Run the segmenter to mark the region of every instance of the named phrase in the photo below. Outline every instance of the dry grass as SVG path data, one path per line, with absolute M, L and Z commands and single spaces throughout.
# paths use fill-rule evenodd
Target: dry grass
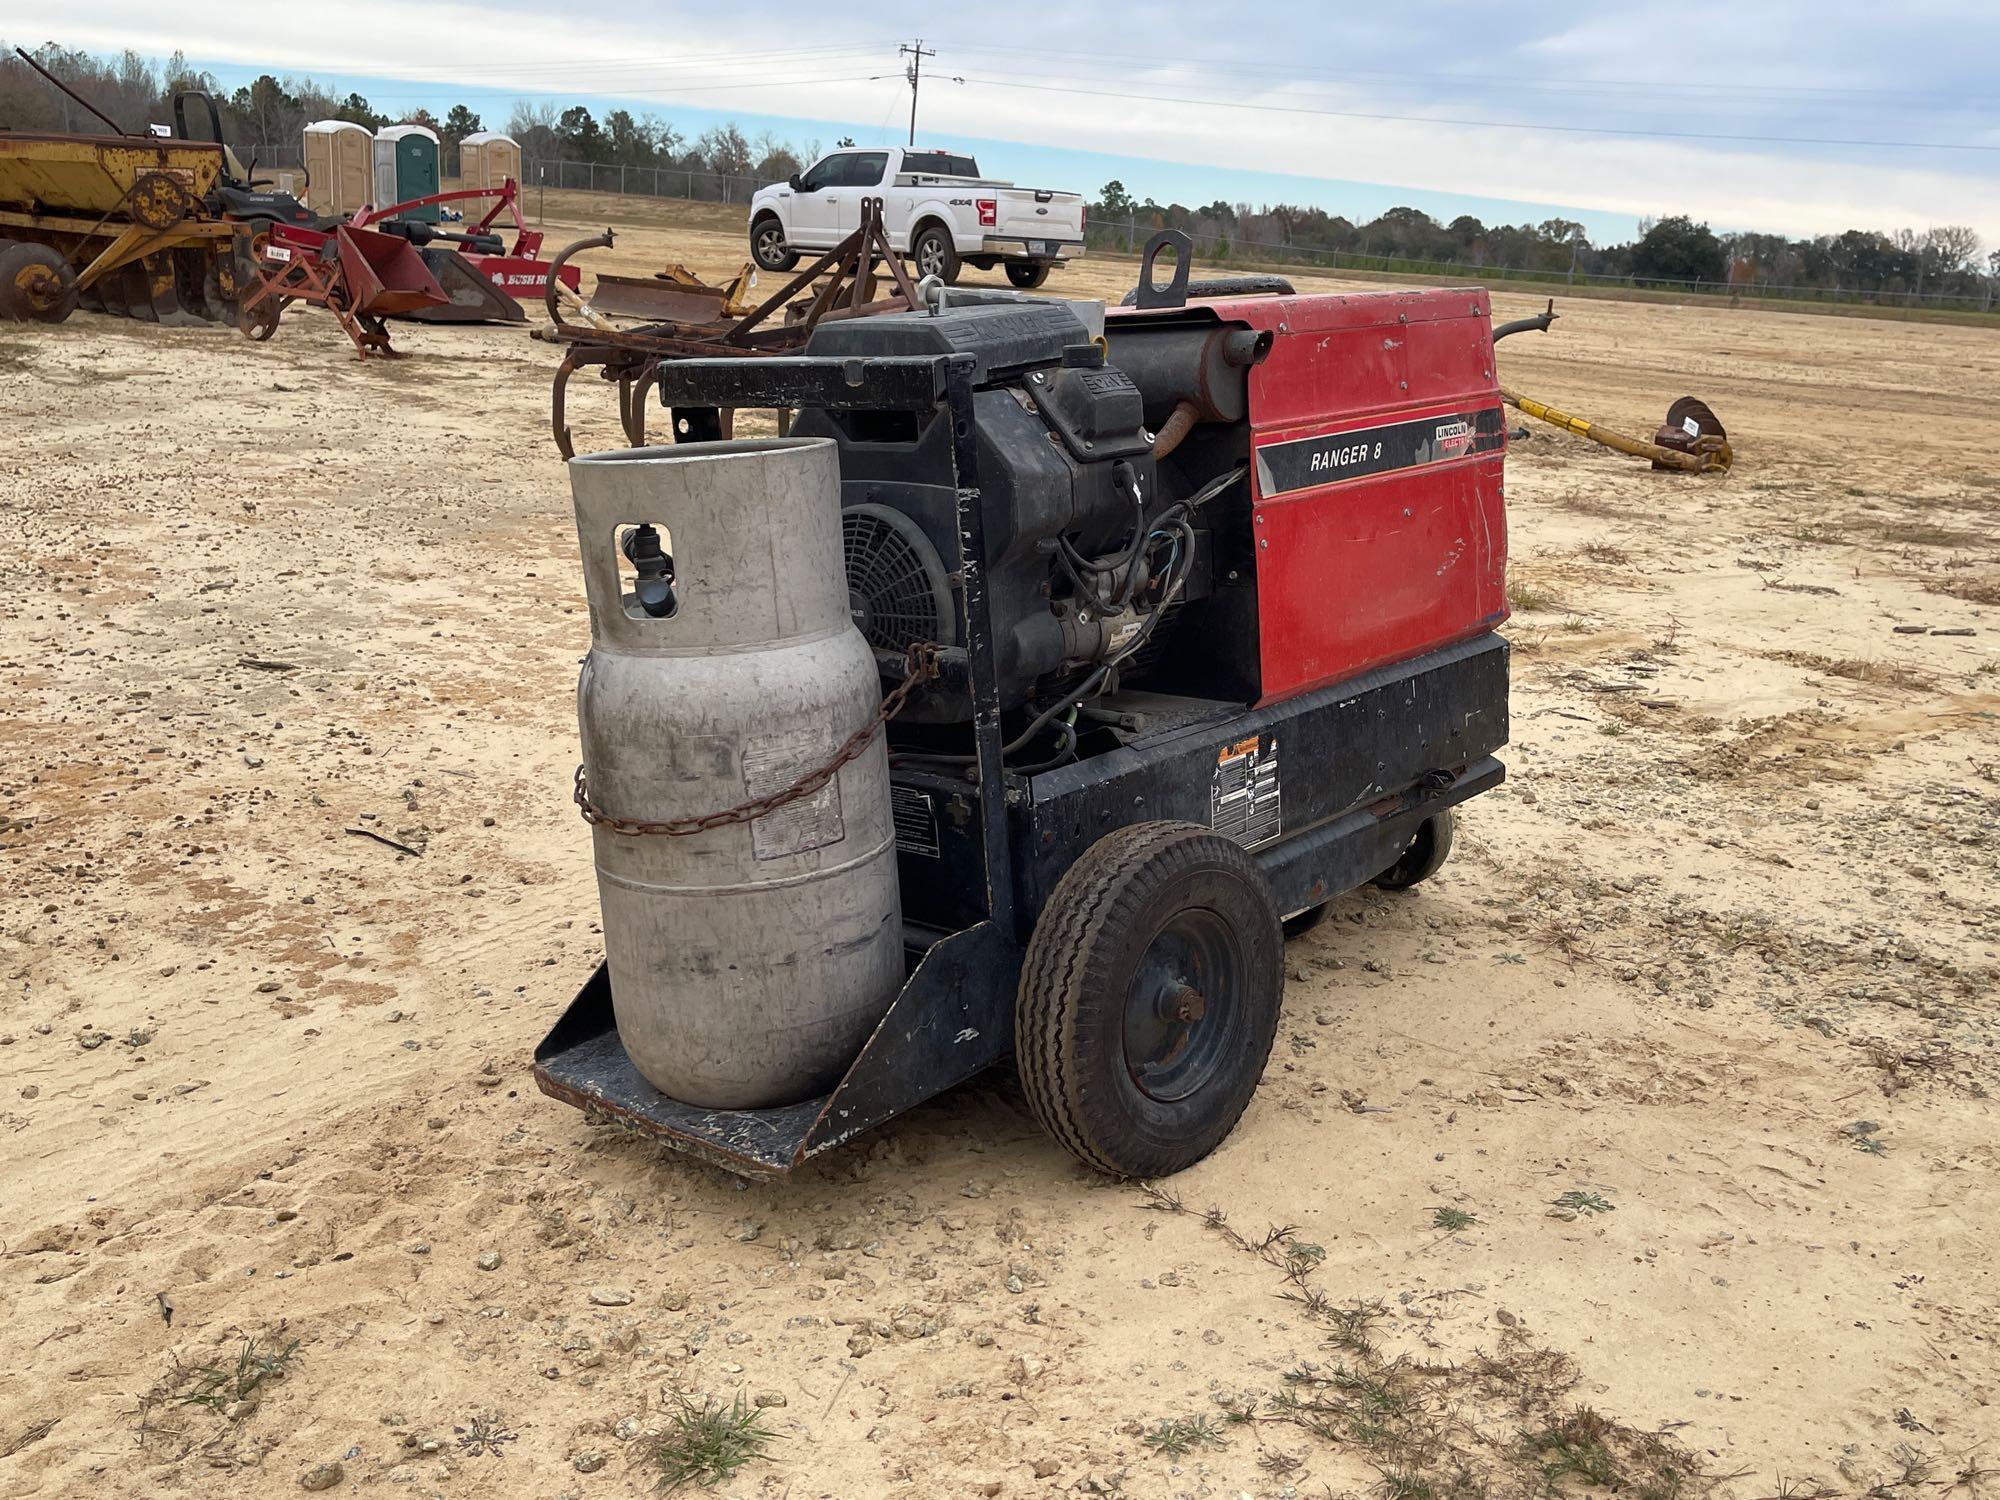
M 1927 592 L 1951 597 L 1984 606 L 2000 606 L 2000 574 L 1990 574 L 1977 577 L 1927 582 L 1925 588 Z
M 1768 660 L 1780 661 L 1806 670 L 1871 685 L 1911 691 L 1927 691 L 1935 686 L 1934 677 L 1918 669 L 1891 662 L 1873 661 L 1857 658 L 1832 658 L 1814 653 L 1786 651 L 1761 653 Z
M 1283 1225 L 1256 1237 L 1234 1230 L 1220 1209 L 1191 1210 L 1168 1189 L 1141 1183 L 1149 1207 L 1195 1218 L 1231 1245 L 1282 1273 L 1282 1292 L 1323 1335 L 1326 1355 L 1288 1370 L 1260 1412 L 1246 1410 L 1239 1420 L 1288 1426 L 1370 1465 L 1379 1477 L 1373 1492 L 1383 1500 L 1543 1500 L 1575 1484 L 1620 1491 L 1640 1500 L 1694 1500 L 1715 1488 L 1690 1452 L 1668 1436 L 1636 1429 L 1570 1400 L 1581 1374 L 1565 1354 L 1536 1345 L 1517 1321 L 1500 1325 L 1497 1349 L 1454 1362 L 1417 1359 L 1382 1347 L 1395 1321 L 1381 1302 L 1334 1302 L 1315 1282 L 1321 1256 L 1303 1252 Z
M 1525 578 L 1515 577 L 1509 579 L 1507 586 L 1507 595 L 1510 606 L 1515 612 L 1545 612 L 1562 608 L 1560 601 L 1552 594 Z
M 1986 534 L 1924 520 L 1879 520 L 1872 517 L 1849 521 L 1850 528 L 1886 543 L 1902 546 L 1920 546 L 1959 550 L 1977 549 L 1989 545 L 1991 538 Z

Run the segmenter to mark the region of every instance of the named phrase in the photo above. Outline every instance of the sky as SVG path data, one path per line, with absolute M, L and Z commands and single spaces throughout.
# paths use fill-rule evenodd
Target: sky
M 860 13 L 793 1 L 734 7 L 656 0 L 652 5 L 568 9 L 537 0 L 340 0 L 336 13 L 286 5 L 177 6 L 150 0 L 94 0 L 8 17 L 17 0 L 0 0 L 0 35 L 103 52 L 182 53 L 232 87 L 267 69 L 361 92 L 386 113 L 465 102 L 499 127 L 516 100 L 657 112 L 690 136 L 724 119 L 797 142 L 902 144 L 911 100 L 897 45 L 921 35 L 927 48 L 918 142 L 974 150 L 987 174 L 1092 193 L 1113 177 L 1140 199 L 1315 203 L 1359 221 L 1399 203 L 1490 222 L 1578 218 L 1600 244 L 1631 238 L 1642 219 L 1683 211 L 1720 227 L 1805 234 L 1960 222 L 2000 248 L 2000 5 L 1993 0 L 1906 0 L 1896 8 L 1838 0 L 1750 0 L 1526 7 L 1471 0 L 1407 0 L 1401 5 L 1271 0 L 1250 11 L 1191 0 L 1070 0 L 1057 6 L 874 6 Z

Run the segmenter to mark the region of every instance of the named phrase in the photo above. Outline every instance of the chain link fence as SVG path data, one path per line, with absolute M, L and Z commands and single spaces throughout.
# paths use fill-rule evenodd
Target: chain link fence
M 523 156 L 524 187 L 601 192 L 625 195 L 724 203 L 745 204 L 765 180 L 749 174 L 724 174 L 697 168 L 665 166 L 626 166 Z
M 2000 278 L 1983 277 L 1981 291 L 1969 293 L 1699 280 L 1588 272 L 1574 268 L 1542 268 L 1345 251 L 1248 238 L 1234 232 L 1189 232 L 1198 256 L 1213 264 L 1234 264 L 1248 270 L 1262 265 L 1468 279 L 1486 283 L 1525 282 L 1540 287 L 1564 285 L 1679 292 L 1699 296 L 1743 296 L 1836 304 L 1917 307 L 1987 313 L 2000 304 Z M 1161 226 L 1133 219 L 1109 220 L 1092 217 L 1085 227 L 1088 248 L 1136 253 Z
M 1251 267 L 1263 265 L 1463 279 L 1489 283 L 1523 282 L 1538 287 L 1573 285 L 1678 292 L 1694 296 L 1743 296 L 1828 304 L 1869 305 L 1990 313 L 2000 304 L 2000 278 L 1984 277 L 1978 292 L 1949 292 L 1645 277 L 1562 268 L 1543 268 L 1343 251 L 1251 238 L 1229 231 L 1190 231 L 1198 255 L 1207 262 Z M 744 205 L 765 180 L 754 175 L 721 173 L 690 167 L 620 165 L 523 156 L 523 191 L 543 188 Z M 1136 253 L 1160 226 L 1135 219 L 1092 219 L 1086 225 L 1086 242 L 1091 249 Z M 300 160 L 298 147 L 278 148 L 264 166 L 296 171 Z M 455 153 L 447 146 L 440 166 L 444 177 L 456 176 Z

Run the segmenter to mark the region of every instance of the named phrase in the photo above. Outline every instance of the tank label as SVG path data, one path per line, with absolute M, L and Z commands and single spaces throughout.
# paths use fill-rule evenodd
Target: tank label
M 1498 406 L 1467 412 L 1446 414 L 1379 426 L 1296 438 L 1259 445 L 1255 453 L 1259 495 L 1266 498 L 1292 492 L 1444 461 L 1500 451 L 1504 445 L 1504 411 Z
M 891 785 L 891 801 L 897 850 L 901 852 L 931 858 L 939 858 L 940 851 L 935 799 L 930 793 L 902 785 Z
M 760 861 L 792 856 L 840 842 L 845 837 L 838 777 L 813 796 L 799 799 L 750 822 L 753 858 Z M 821 765 L 833 754 L 834 746 L 821 730 L 804 728 L 751 737 L 745 742 L 743 770 L 747 798 L 765 797 L 784 790 Z
M 1211 827 L 1251 849 L 1276 839 L 1282 830 L 1281 787 L 1277 735 L 1269 733 L 1255 735 L 1224 745 L 1218 751 L 1211 784 Z

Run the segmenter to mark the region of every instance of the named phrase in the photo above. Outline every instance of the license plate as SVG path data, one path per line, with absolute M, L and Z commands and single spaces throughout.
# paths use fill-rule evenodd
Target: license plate
M 281 245 L 267 245 L 266 256 L 273 261 L 282 262 L 287 262 L 293 257 L 290 249 Z
M 1028 254 L 1045 256 L 1052 253 L 1050 242 L 1043 240 L 1029 240 L 1027 244 Z

